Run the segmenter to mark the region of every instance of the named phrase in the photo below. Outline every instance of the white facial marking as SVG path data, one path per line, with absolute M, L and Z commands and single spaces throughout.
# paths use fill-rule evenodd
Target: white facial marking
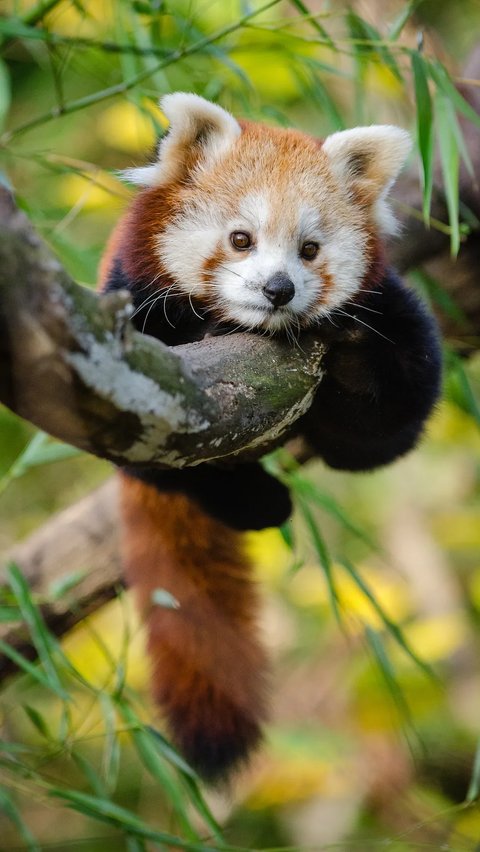
M 352 296 L 358 289 L 366 268 L 364 244 L 367 237 L 364 231 L 338 216 L 322 219 L 321 211 L 300 198 L 293 204 L 291 196 L 283 209 L 272 191 L 247 195 L 238 200 L 235 213 L 228 218 L 220 208 L 207 199 L 192 204 L 158 236 L 157 249 L 163 265 L 177 284 L 178 288 L 190 295 L 206 296 L 206 286 L 222 317 L 245 327 L 276 331 L 288 327 L 296 329 L 310 325 Z M 294 296 L 287 304 L 275 308 L 263 292 L 267 282 L 279 272 L 289 277 L 295 288 Z M 245 232 L 252 238 L 252 246 L 244 250 L 235 250 L 229 237 L 236 231 Z M 301 256 L 302 245 L 309 242 L 318 243 L 318 255 L 310 261 Z M 222 261 L 210 270 L 208 284 L 205 280 L 205 265 L 218 251 L 222 251 Z

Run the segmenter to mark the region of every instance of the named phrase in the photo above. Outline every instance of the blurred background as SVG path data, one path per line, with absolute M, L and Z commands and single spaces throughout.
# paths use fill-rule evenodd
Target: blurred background
M 446 341 L 445 393 L 419 449 L 390 468 L 366 475 L 339 474 L 314 461 L 299 469 L 280 452 L 268 460 L 291 484 L 298 508 L 287 528 L 248 536 L 264 594 L 263 630 L 274 661 L 273 717 L 263 749 L 227 791 L 203 791 L 159 734 L 163 727 L 148 698 L 148 674 L 141 634 L 127 592 L 101 609 L 54 646 L 45 681 L 30 672 L 5 681 L 0 691 L 0 849 L 219 849 L 480 850 L 480 812 L 475 801 L 480 790 L 480 636 L 480 364 L 477 329 L 469 338 L 468 358 L 459 359 L 455 338 Z M 475 0 L 325 2 L 321 1 L 141 0 L 51 0 L 43 2 L 4 0 L 0 7 L 0 180 L 14 188 L 20 205 L 77 281 L 94 287 L 97 265 L 109 232 L 133 191 L 116 176 L 119 169 L 146 162 L 166 123 L 157 105 L 160 93 L 190 89 L 247 118 L 300 127 L 319 136 L 356 124 L 395 122 L 426 138 L 429 105 L 412 73 L 412 56 L 439 61 L 456 82 L 469 52 L 480 41 L 480 4 Z M 9 548 L 112 475 L 111 465 L 60 446 L 0 407 L 0 571 L 5 570 Z M 478 219 L 455 206 L 455 183 L 463 146 L 452 117 L 459 105 L 433 75 L 429 79 L 450 217 L 441 224 L 455 246 L 478 228 Z M 12 580 L 1 594 L 0 619 L 7 620 L 9 607 L 36 612 L 38 601 Z M 410 280 L 455 319 L 456 302 L 417 270 Z M 446 158 L 440 141 L 448 131 L 438 104 L 443 97 L 450 104 L 447 122 L 456 145 Z M 432 171 L 425 149 L 413 165 L 427 190 Z M 51 686 L 57 676 L 69 694 Z

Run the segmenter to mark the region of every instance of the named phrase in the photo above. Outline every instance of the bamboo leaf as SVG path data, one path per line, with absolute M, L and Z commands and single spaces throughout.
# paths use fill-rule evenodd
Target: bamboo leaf
M 337 49 L 333 41 L 327 32 L 315 16 L 310 11 L 307 6 L 303 2 L 303 0 L 290 0 L 291 5 L 299 11 L 300 13 L 316 31 L 320 34 L 322 38 L 329 47 L 335 50 Z
M 410 710 L 402 690 L 398 683 L 395 671 L 390 660 L 383 644 L 379 633 L 369 626 L 365 626 L 365 636 L 381 672 L 389 692 L 400 714 L 414 731 Z
M 104 693 L 99 696 L 105 731 L 101 768 L 101 772 L 107 789 L 110 793 L 114 791 L 117 785 L 120 763 L 120 745 L 118 739 L 116 728 L 116 711 L 108 694 Z
M 188 794 L 192 803 L 204 820 L 218 843 L 223 843 L 223 838 L 221 829 L 200 792 L 197 781 L 198 777 L 194 771 L 165 738 L 162 734 L 149 725 L 144 728 L 150 734 L 154 741 L 155 745 L 166 759 L 181 772 L 183 782 L 187 789 Z
M 45 675 L 42 670 L 38 665 L 34 665 L 7 643 L 0 639 L 0 652 L 10 659 L 15 665 L 18 668 L 30 676 L 44 687 L 51 690 L 58 696 L 64 700 L 68 700 L 68 694 L 61 688 L 57 688 Z
M 393 75 L 399 82 L 404 81 L 399 67 L 390 49 L 385 45 L 381 35 L 377 29 L 354 12 L 350 10 L 347 14 L 347 21 L 352 38 L 355 42 L 354 47 L 356 51 L 372 58 L 374 57 L 388 68 Z
M 405 25 L 421 1 L 422 0 L 409 0 L 409 2 L 402 8 L 392 24 L 388 36 L 388 40 L 394 42 L 398 39 Z
M 458 185 L 459 171 L 459 153 L 457 141 L 452 125 L 452 117 L 450 103 L 443 93 L 437 91 L 435 99 L 435 116 L 438 132 L 440 156 L 447 206 L 449 214 L 449 223 L 451 231 L 451 256 L 456 256 L 459 250 L 460 244 L 459 211 Z
M 72 759 L 79 769 L 87 781 L 93 793 L 100 798 L 108 799 L 108 792 L 96 768 L 78 751 L 72 751 Z
M 132 742 L 143 765 L 148 771 L 159 783 L 167 795 L 173 807 L 181 829 L 190 840 L 199 840 L 200 836 L 191 823 L 185 806 L 185 802 L 180 785 L 176 781 L 164 756 L 154 746 L 152 749 L 153 742 L 149 732 L 144 727 L 131 707 L 124 699 L 117 699 L 116 704 L 122 717 L 128 726 Z
M 410 277 L 421 290 L 425 297 L 439 307 L 445 314 L 456 322 L 467 327 L 468 321 L 465 314 L 446 290 L 438 281 L 427 273 L 424 269 L 420 267 L 409 272 Z
M 412 52 L 411 57 L 416 104 L 416 117 L 418 144 L 422 165 L 423 191 L 423 214 L 425 222 L 428 226 L 430 214 L 433 179 L 433 160 L 434 146 L 433 123 L 433 111 L 428 82 L 428 65 L 418 52 Z
M 28 705 L 21 705 L 24 711 L 32 724 L 41 735 L 47 740 L 51 740 L 51 734 L 45 720 L 37 709 Z
M 311 536 L 320 564 L 323 569 L 327 583 L 332 610 L 339 625 L 341 625 L 341 616 L 339 608 L 339 599 L 333 577 L 332 563 L 327 546 L 321 534 L 318 526 L 308 506 L 301 497 L 298 501 L 299 507 Z
M 455 85 L 445 67 L 437 60 L 432 60 L 430 63 L 431 73 L 439 89 L 453 104 L 457 110 L 478 127 L 480 127 L 480 116 L 465 99 Z
M 383 608 L 369 587 L 365 580 L 349 561 L 342 559 L 341 564 L 348 573 L 358 587 L 369 601 L 380 618 L 388 631 L 403 650 L 422 671 L 430 677 L 436 680 L 438 680 L 432 668 L 414 652 L 408 643 L 400 627 L 388 617 Z
M 45 673 L 47 681 L 54 690 L 68 701 L 68 695 L 64 690 L 52 654 L 52 638 L 37 607 L 32 600 L 27 582 L 16 565 L 10 564 L 7 568 L 7 577 L 11 588 L 15 596 L 23 617 L 28 627 L 33 644 L 34 644 Z
M 378 544 L 359 525 L 355 523 L 331 495 L 321 492 L 314 483 L 297 473 L 293 473 L 286 477 L 289 485 L 293 490 L 295 494 L 299 494 L 322 508 L 338 521 L 343 527 L 366 544 L 373 550 L 378 551 Z
M 466 797 L 466 803 L 470 804 L 477 799 L 480 793 L 480 739 L 478 739 L 472 770 L 472 773 L 470 782 Z
M 218 852 L 213 847 L 184 841 L 180 838 L 162 831 L 155 830 L 142 821 L 131 811 L 108 800 L 95 796 L 74 790 L 63 789 L 52 787 L 49 792 L 51 796 L 64 802 L 76 811 L 120 829 L 135 837 L 145 838 L 172 847 L 182 849 L 186 852 Z
M 25 823 L 11 796 L 4 787 L 0 787 L 0 809 L 15 826 L 17 829 L 25 844 L 25 849 L 29 852 L 41 852 L 41 848 Z

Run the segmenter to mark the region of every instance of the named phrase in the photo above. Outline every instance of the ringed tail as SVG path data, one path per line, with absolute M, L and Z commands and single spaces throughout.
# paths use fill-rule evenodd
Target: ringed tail
M 121 508 L 124 526 L 123 555 L 127 580 L 134 590 L 147 631 L 147 642 L 151 660 L 153 696 L 164 712 L 173 741 L 194 769 L 207 781 L 214 782 L 224 779 L 249 756 L 261 737 L 261 725 L 265 718 L 267 668 L 266 657 L 257 636 L 256 616 L 258 603 L 256 588 L 250 576 L 250 567 L 242 548 L 242 535 L 207 515 L 196 502 L 179 493 L 166 494 L 123 473 L 121 477 Z M 179 605 L 169 608 L 151 602 L 155 589 L 166 590 Z

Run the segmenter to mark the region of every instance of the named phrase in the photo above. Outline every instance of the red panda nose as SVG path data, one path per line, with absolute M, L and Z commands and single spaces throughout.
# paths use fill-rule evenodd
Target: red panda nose
M 295 288 L 293 282 L 286 274 L 280 272 L 274 274 L 267 282 L 263 288 L 263 293 L 272 304 L 276 307 L 285 305 L 292 300 L 295 294 Z

